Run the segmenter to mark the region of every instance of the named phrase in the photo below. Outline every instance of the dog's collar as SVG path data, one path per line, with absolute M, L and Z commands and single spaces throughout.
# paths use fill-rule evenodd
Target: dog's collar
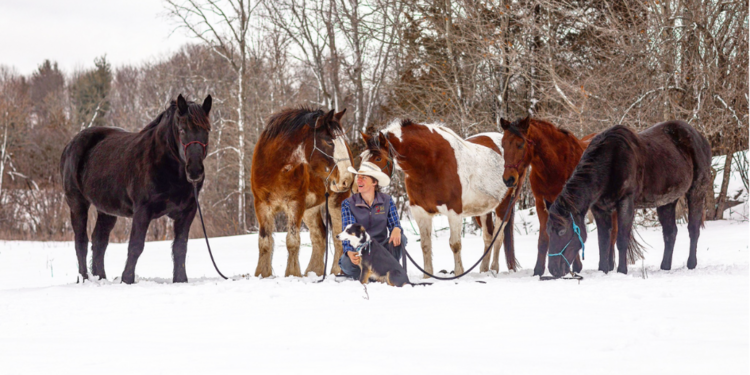
M 361 253 L 362 253 L 363 250 L 369 250 L 372 239 L 371 239 L 360 245 L 356 248 L 356 252 Z

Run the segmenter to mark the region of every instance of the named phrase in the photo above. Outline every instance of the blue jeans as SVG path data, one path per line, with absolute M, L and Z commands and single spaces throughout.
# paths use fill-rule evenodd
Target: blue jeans
M 345 252 L 339 260 L 339 265 L 345 275 L 359 280 L 361 270 L 359 266 L 353 264 L 350 259 Z M 401 261 L 402 254 L 405 247 L 408 241 L 405 235 L 402 232 L 401 237 L 401 243 L 399 246 L 395 246 L 387 240 L 381 245 L 396 259 Z

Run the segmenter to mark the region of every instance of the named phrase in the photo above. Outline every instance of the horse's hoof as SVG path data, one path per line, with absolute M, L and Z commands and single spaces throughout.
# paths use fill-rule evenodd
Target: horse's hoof
M 689 259 L 687 263 L 688 270 L 689 269 L 695 269 L 697 265 L 697 259 Z
M 133 284 L 135 281 L 135 276 L 133 275 L 123 275 L 121 279 L 121 282 L 127 284 Z
M 618 273 L 627 274 L 628 272 L 627 267 L 618 267 L 617 273 L 618 271 Z
M 542 267 L 535 267 L 534 271 L 533 276 L 542 276 L 544 273 L 544 268 Z
M 173 278 L 173 283 L 187 283 L 188 281 L 187 277 L 185 276 L 183 277 L 179 277 Z

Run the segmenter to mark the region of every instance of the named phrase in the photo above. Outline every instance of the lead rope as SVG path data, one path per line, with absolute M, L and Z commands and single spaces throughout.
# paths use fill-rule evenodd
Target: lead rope
M 316 283 L 320 283 L 324 281 L 326 277 L 327 269 L 329 239 L 328 232 L 329 234 L 330 217 L 328 203 L 329 193 L 326 189 L 325 197 L 326 199 L 325 206 L 326 210 L 325 221 L 325 226 L 324 233 L 326 245 L 325 246 L 324 267 L 323 272 L 322 279 L 317 281 Z
M 491 242 L 482 256 L 474 265 L 462 274 L 449 277 L 439 277 L 427 272 L 416 263 L 405 248 L 405 246 L 403 250 L 405 254 L 412 263 L 417 268 L 426 275 L 434 278 L 438 280 L 452 280 L 460 278 L 464 276 L 473 270 L 486 256 L 492 248 L 495 241 L 496 241 L 497 237 L 504 229 L 507 223 L 507 219 L 509 214 L 512 209 L 515 202 L 516 196 L 515 191 L 514 191 L 510 202 L 507 208 L 500 226 L 497 232 L 494 236 Z
M 194 189 L 194 193 L 196 204 L 197 205 L 203 231 L 209 254 L 214 267 L 218 274 L 224 279 L 229 279 L 221 273 L 217 266 L 212 253 L 209 243 L 202 214 L 202 213 L 198 198 L 197 184 L 193 184 Z

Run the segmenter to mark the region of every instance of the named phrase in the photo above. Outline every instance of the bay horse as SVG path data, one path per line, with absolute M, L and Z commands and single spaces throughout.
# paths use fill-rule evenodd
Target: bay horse
M 590 208 L 596 220 L 600 249 L 600 265 L 608 261 L 609 253 L 605 251 L 610 240 L 611 215 L 616 209 L 617 217 L 617 236 L 616 240 L 619 256 L 618 272 L 627 274 L 626 254 L 630 242 L 635 209 L 656 207 L 664 238 L 665 246 L 661 269 L 671 270 L 672 256 L 677 232 L 675 207 L 679 198 L 686 196 L 688 209 L 688 228 L 690 240 L 690 249 L 687 265 L 690 270 L 697 266 L 696 250 L 703 216 L 704 200 L 707 189 L 712 186 L 711 169 L 711 147 L 706 138 L 688 124 L 681 121 L 669 121 L 657 124 L 639 133 L 621 125 L 615 126 L 597 135 L 591 142 L 561 193 L 549 208 L 549 221 L 546 232 L 550 238 L 549 255 L 549 272 L 556 277 L 562 277 L 568 270 L 570 262 L 587 238 L 584 223 L 584 214 Z M 578 236 L 575 232 L 576 227 L 583 227 Z
M 534 276 L 542 276 L 545 269 L 549 239 L 546 232 L 548 214 L 544 201 L 554 202 L 579 161 L 590 140 L 597 134 L 591 134 L 581 139 L 576 138 L 572 133 L 565 129 L 557 127 L 546 121 L 528 117 L 511 122 L 501 118 L 500 123 L 504 132 L 502 144 L 505 167 L 502 179 L 509 188 L 516 187 L 530 167 L 529 180 L 532 193 L 535 199 L 535 206 L 540 225 L 537 262 L 534 268 Z M 573 265 L 574 272 L 580 272 L 582 266 L 580 257 L 576 256 Z M 614 243 L 611 242 L 610 251 L 614 252 Z
M 450 246 L 454 256 L 454 274 L 463 273 L 461 254 L 461 231 L 464 217 L 479 216 L 482 224 L 485 246 L 489 246 L 495 231 L 500 227 L 500 222 L 511 199 L 511 195 L 500 177 L 504 165 L 501 148 L 502 135 L 498 133 L 482 133 L 463 139 L 446 126 L 417 124 L 408 119 L 393 122 L 376 137 L 362 134 L 367 148 L 362 154 L 362 162 L 368 161 L 377 165 L 390 176 L 396 167 L 405 173 L 405 184 L 412 214 L 418 223 L 424 260 L 424 270 L 433 274 L 431 241 L 432 219 L 438 213 L 448 217 L 450 229 Z M 512 213 L 504 232 L 506 264 L 509 270 L 517 270 L 517 265 L 513 245 Z M 494 255 L 492 270 L 499 271 L 498 258 L 501 244 L 498 240 L 493 247 Z M 486 257 L 480 267 L 480 272 L 488 272 L 490 257 Z M 494 225 L 492 218 L 493 210 L 497 214 Z
M 275 216 L 278 212 L 285 212 L 287 220 L 286 246 L 289 253 L 285 276 L 301 276 L 299 261 L 300 235 L 299 230 L 303 220 L 309 229 L 313 251 L 305 274 L 312 272 L 322 276 L 325 271 L 323 260 L 325 249 L 325 223 L 323 218 L 326 192 L 333 193 L 328 205 L 335 233 L 341 232 L 341 203 L 349 196 L 354 176 L 346 169 L 351 166 L 351 156 L 340 121 L 346 110 L 337 113 L 305 108 L 285 109 L 271 116 L 255 147 L 252 160 L 251 183 L 259 229 L 259 258 L 254 276 L 266 277 L 273 276 L 271 263 L 274 246 Z M 342 253 L 341 241 L 334 241 L 335 255 L 333 259 L 338 260 Z M 334 260 L 331 273 L 340 274 L 338 263 Z
M 169 107 L 138 133 L 110 127 L 94 127 L 83 130 L 68 143 L 61 156 L 60 167 L 66 201 L 70 208 L 71 222 L 75 235 L 75 245 L 81 281 L 88 279 L 86 261 L 88 248 L 87 223 L 89 206 L 93 204 L 97 211 L 97 220 L 92 236 L 92 262 L 91 269 L 93 276 L 105 279 L 104 257 L 110 233 L 119 217 L 133 217 L 126 264 L 121 281 L 131 285 L 135 280 L 136 263 L 143 250 L 147 230 L 151 221 L 165 215 L 174 220 L 173 265 L 173 282 L 187 282 L 185 263 L 189 230 L 197 209 L 193 186 L 200 192 L 204 179 L 204 166 L 210 129 L 209 113 L 213 102 L 210 95 L 199 105 L 180 96 Z

